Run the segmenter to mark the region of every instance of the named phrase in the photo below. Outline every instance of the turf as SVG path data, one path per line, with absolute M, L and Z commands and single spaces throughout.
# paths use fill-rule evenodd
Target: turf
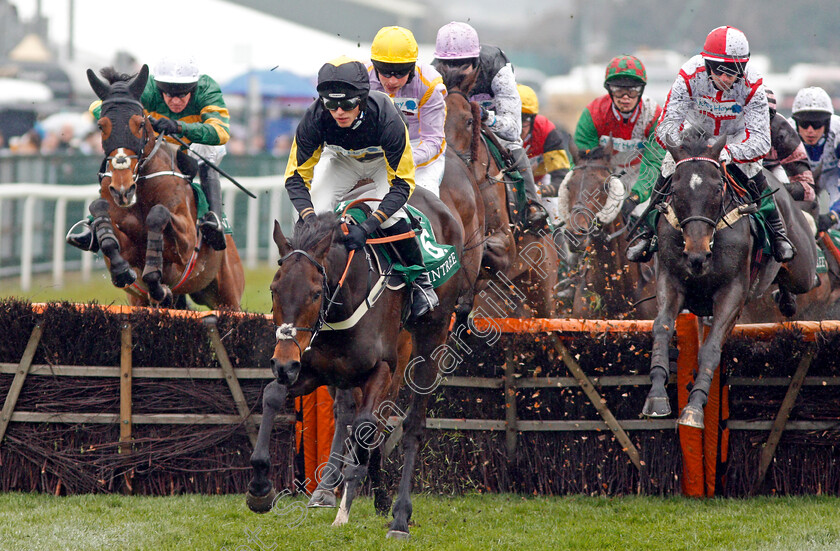
M 248 512 L 242 496 L 204 496 L 190 495 L 154 498 L 107 495 L 60 497 L 13 493 L 0 495 L 0 547 L 5 550 L 206 550 L 367 549 L 484 550 L 510 549 L 591 550 L 739 550 L 840 550 L 840 499 L 824 497 L 692 500 L 685 498 L 526 497 L 511 495 L 415 496 L 412 538 L 408 541 L 385 540 L 386 519 L 374 514 L 371 500 L 362 497 L 355 502 L 348 525 L 332 528 L 335 509 L 305 509 L 300 498 L 283 498 L 270 513 L 260 516 Z

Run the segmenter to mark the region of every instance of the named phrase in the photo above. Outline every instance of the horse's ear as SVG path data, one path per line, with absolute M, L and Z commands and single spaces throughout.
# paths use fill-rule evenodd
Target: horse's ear
M 723 135 L 713 145 L 709 146 L 710 151 L 709 153 L 709 157 L 716 160 L 719 158 L 720 153 L 726 145 L 727 136 Z
M 98 97 L 103 100 L 107 97 L 110 92 L 110 86 L 105 83 L 95 74 L 93 70 L 87 69 L 86 73 L 90 84 L 93 90 Z
M 333 241 L 333 232 L 327 232 L 325 236 L 320 240 L 312 250 L 313 256 L 317 259 L 321 259 L 325 257 L 331 246 Z
M 129 84 L 129 90 L 133 96 L 139 99 L 144 91 L 149 75 L 149 68 L 147 64 L 144 64 L 141 68 L 137 75 L 133 78 Z
M 278 248 L 279 253 L 281 257 L 285 256 L 287 253 L 291 251 L 291 247 L 288 241 L 283 233 L 279 223 L 276 219 L 274 222 L 273 239 Z
M 569 145 L 568 149 L 572 156 L 572 161 L 573 159 L 575 165 L 579 164 L 580 160 L 580 153 L 573 136 L 569 141 Z

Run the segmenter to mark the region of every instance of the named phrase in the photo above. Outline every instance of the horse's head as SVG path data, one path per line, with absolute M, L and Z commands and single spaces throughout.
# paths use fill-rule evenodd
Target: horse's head
M 612 139 L 604 145 L 590 150 L 582 151 L 572 148 L 575 168 L 558 191 L 558 198 L 562 217 L 566 222 L 566 234 L 571 248 L 579 250 L 583 248 L 591 235 L 600 231 L 602 227 L 610 225 L 616 218 L 620 211 L 621 204 L 627 193 L 621 181 L 613 176 L 610 163 L 614 153 Z
M 308 347 L 324 320 L 329 302 L 327 272 L 329 267 L 328 256 L 334 242 L 344 250 L 338 235 L 340 231 L 340 222 L 337 216 L 331 213 L 325 213 L 318 216 L 314 222 L 298 225 L 291 241 L 287 240 L 277 222 L 274 227 L 273 238 L 280 255 L 279 267 L 270 286 L 273 318 L 275 323 L 277 340 L 270 363 L 275 376 L 287 384 L 294 384 L 300 373 L 302 352 Z
M 458 60 L 454 60 L 447 62 L 435 62 L 435 68 L 441 75 L 443 82 L 446 87 L 448 92 L 456 91 L 468 95 L 476 83 L 479 73 L 478 69 L 470 63 L 459 64 L 455 63 Z
M 470 102 L 466 94 L 458 91 L 449 91 L 446 97 L 446 104 L 445 135 L 448 147 L 452 149 L 469 165 L 476 158 L 481 129 L 480 118 L 480 107 L 475 102 Z
M 680 231 L 683 244 L 683 256 L 693 274 L 700 275 L 706 273 L 709 269 L 717 224 L 724 213 L 724 181 L 718 156 L 727 142 L 724 135 L 711 146 L 707 146 L 707 138 L 699 132 L 688 132 L 681 145 L 666 147 L 676 163 L 671 185 L 672 192 L 670 206 Z
M 130 207 L 136 203 L 136 180 L 142 155 L 148 144 L 148 137 L 153 134 L 151 126 L 146 117 L 140 98 L 147 82 L 149 74 L 148 66 L 144 64 L 139 73 L 131 75 L 117 73 L 113 68 L 105 68 L 100 72 L 106 81 L 101 80 L 90 68 L 87 72 L 88 79 L 96 95 L 102 100 L 100 117 L 97 123 L 100 129 L 103 148 L 107 156 L 105 172 L 110 174 L 110 180 L 103 179 L 103 185 L 107 180 L 110 193 L 116 205 L 122 207 Z

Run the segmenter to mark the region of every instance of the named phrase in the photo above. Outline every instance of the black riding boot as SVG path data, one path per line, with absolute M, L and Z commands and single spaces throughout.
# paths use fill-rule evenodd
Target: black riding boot
M 547 225 L 548 213 L 539 201 L 537 190 L 533 174 L 527 154 L 524 148 L 520 147 L 508 149 L 512 156 L 514 161 L 513 168 L 519 172 L 523 179 L 527 204 L 526 205 L 526 220 L 529 226 Z
M 204 241 L 210 245 L 214 250 L 224 250 L 226 246 L 224 231 L 221 221 L 222 205 L 220 183 L 218 173 L 203 162 L 199 166 L 199 174 L 202 188 L 208 201 L 208 211 L 202 218 L 199 225 L 201 230 Z
M 77 222 L 71 227 L 66 235 L 65 239 L 67 243 L 84 251 L 98 252 L 100 247 L 96 236 L 91 227 L 92 217 L 85 217 Z M 105 174 L 108 162 L 106 157 L 102 162 L 99 170 L 98 177 L 100 184 Z
M 772 210 L 765 214 L 765 219 L 770 230 L 773 235 L 771 239 L 774 259 L 778 262 L 788 262 L 795 256 L 796 252 L 795 248 L 788 238 L 786 233 L 786 229 L 779 213 L 774 196 L 770 196 L 773 206 Z M 763 172 L 760 172 L 751 179 L 755 186 L 757 192 L 761 195 L 765 194 L 770 188 Z
M 628 237 L 630 244 L 626 251 L 626 256 L 629 261 L 636 262 L 646 262 L 650 260 L 653 254 L 651 245 L 655 236 L 654 229 L 648 223 L 647 216 L 643 216 L 639 221 L 638 225 L 634 234 Z M 654 185 L 653 191 L 650 198 L 651 203 L 647 210 L 649 212 L 659 203 L 664 195 L 663 193 L 667 178 L 660 173 Z
M 407 266 L 417 265 L 423 267 L 424 271 L 412 282 L 411 313 L 411 319 L 416 319 L 433 309 L 439 304 L 438 298 L 431 283 L 428 273 L 425 269 L 422 253 L 418 241 L 419 237 L 400 240 L 393 243 L 394 247 L 402 263 Z M 381 228 L 386 235 L 395 235 L 408 232 L 411 228 L 405 220 L 400 219 L 394 224 L 387 228 Z

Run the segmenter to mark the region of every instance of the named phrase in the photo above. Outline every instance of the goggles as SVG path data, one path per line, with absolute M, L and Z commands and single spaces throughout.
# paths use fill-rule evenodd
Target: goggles
M 181 99 L 185 97 L 191 93 L 191 91 L 182 92 L 178 93 L 172 93 L 165 91 L 161 90 L 162 94 L 171 98 L 176 98 Z
M 819 130 L 827 125 L 828 121 L 824 120 L 808 121 L 801 121 L 797 120 L 797 126 L 801 128 L 812 128 L 815 130 Z
M 340 108 L 344 111 L 350 111 L 361 105 L 362 99 L 360 96 L 350 98 L 340 99 L 321 97 L 322 102 L 325 108 L 330 111 L 335 111 Z
M 642 93 L 644 86 L 623 86 L 608 84 L 607 87 L 611 95 L 618 98 L 626 96 L 632 99 L 639 97 Z
M 712 73 L 718 75 L 724 75 L 737 78 L 743 77 L 744 73 L 742 64 L 725 62 L 715 63 L 709 62 L 709 68 Z

